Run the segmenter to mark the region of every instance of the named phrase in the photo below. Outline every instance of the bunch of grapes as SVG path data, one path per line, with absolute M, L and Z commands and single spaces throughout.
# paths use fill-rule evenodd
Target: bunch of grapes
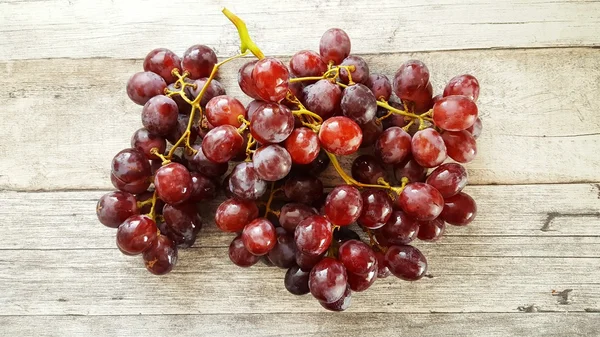
M 142 105 L 142 128 L 134 133 L 130 148 L 119 152 L 112 161 L 111 181 L 118 190 L 104 195 L 97 204 L 97 215 L 104 225 L 117 228 L 117 246 L 127 255 L 142 254 L 147 269 L 154 274 L 164 274 L 172 270 L 177 260 L 177 249 L 192 246 L 202 226 L 198 205 L 216 197 L 221 189 L 227 198 L 216 210 L 214 221 L 218 229 L 235 235 L 229 247 L 229 257 L 236 266 L 249 267 L 259 262 L 286 269 L 284 283 L 287 290 L 296 295 L 311 293 L 326 310 L 341 311 L 349 307 L 352 293 L 366 290 L 378 279 L 392 275 L 412 282 L 423 277 L 427 270 L 427 260 L 421 252 L 410 244 L 413 240 L 436 241 L 443 235 L 446 224 L 461 226 L 469 224 L 476 215 L 476 202 L 462 190 L 467 185 L 467 170 L 460 164 L 470 162 L 476 156 L 476 139 L 483 130 L 476 103 L 479 93 L 479 83 L 472 75 L 460 75 L 451 79 L 441 95 L 434 96 L 428 68 L 421 61 L 411 60 L 401 65 L 391 82 L 385 75 L 372 73 L 363 57 L 350 54 L 352 42 L 342 29 L 329 29 L 321 38 L 318 52 L 303 50 L 292 56 L 288 66 L 278 59 L 264 56 L 249 37 L 242 22 L 230 12 L 224 12 L 240 30 L 242 53 L 218 63 L 214 50 L 202 45 L 191 46 L 181 58 L 165 48 L 150 51 L 144 62 L 144 71 L 131 76 L 126 91 L 135 103 Z M 251 52 L 259 59 L 245 63 L 239 70 L 238 83 L 243 92 L 254 100 L 245 106 L 237 99 L 227 95 L 222 85 L 214 79 L 220 65 Z M 345 183 L 326 193 L 319 174 L 332 165 Z M 357 153 L 367 153 L 354 158 L 349 176 L 336 158 Z

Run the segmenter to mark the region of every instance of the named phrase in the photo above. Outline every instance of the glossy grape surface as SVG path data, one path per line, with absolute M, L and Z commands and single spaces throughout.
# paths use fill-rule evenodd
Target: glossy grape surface
M 441 135 L 435 130 L 429 128 L 416 132 L 412 138 L 411 147 L 412 156 L 418 164 L 424 167 L 434 167 L 440 165 L 447 157 L 447 148 Z
M 242 240 L 246 248 L 251 254 L 261 256 L 266 254 L 276 245 L 276 237 L 275 228 L 271 222 L 264 218 L 257 218 L 245 226 L 242 232 Z
M 268 181 L 276 181 L 282 179 L 287 176 L 291 169 L 292 163 L 292 159 L 288 151 L 283 147 L 279 145 L 270 145 L 262 146 L 255 151 L 252 158 L 253 165 L 259 178 Z
M 294 118 L 292 112 L 284 105 L 273 103 L 265 103 L 256 109 L 252 115 L 250 122 L 250 130 L 253 137 L 259 142 L 263 144 L 271 144 L 283 142 L 292 132 L 294 128 Z
M 406 159 L 402 162 L 398 164 L 394 165 L 394 175 L 400 183 L 403 177 L 407 178 L 409 182 L 421 182 L 425 181 L 427 169 L 420 165 L 411 157 Z
M 255 202 L 231 198 L 226 200 L 220 204 L 215 213 L 215 223 L 220 230 L 227 232 L 239 232 L 250 222 L 258 217 L 259 211 Z
M 398 198 L 397 203 L 405 213 L 410 217 L 416 220 L 423 221 L 427 221 L 435 219 L 441 212 L 444 206 L 444 200 L 441 194 L 435 188 L 428 184 L 415 182 L 408 184 Z
M 231 125 L 238 128 L 243 123 L 237 118 L 241 117 L 246 118 L 246 109 L 240 101 L 233 97 L 225 95 L 221 95 L 212 98 L 206 105 L 205 114 L 208 120 L 214 127 L 222 125 Z
M 349 78 L 351 77 L 353 82 L 358 83 L 366 84 L 369 80 L 369 67 L 366 61 L 362 57 L 355 55 L 350 55 L 344 59 L 340 65 L 341 66 L 353 66 L 355 70 L 350 72 L 350 76 L 348 76 L 348 72 L 345 68 L 341 68 L 339 74 L 340 79 L 344 84 L 349 84 Z
M 96 207 L 96 213 L 98 218 L 102 224 L 108 227 L 116 228 L 128 218 L 139 213 L 139 211 L 136 198 L 132 194 L 120 191 L 112 191 L 102 196 L 99 200 Z
M 159 197 L 168 204 L 176 204 L 186 201 L 191 196 L 192 190 L 192 179 L 190 174 L 186 167 L 179 163 L 171 162 L 157 170 L 154 179 L 155 187 Z
M 163 78 L 152 72 L 147 71 L 145 72 L 140 72 L 133 75 L 128 81 L 126 89 L 128 95 L 131 100 L 137 104 L 142 105 L 146 104 L 152 97 L 163 94 L 167 84 Z
M 303 102 L 306 108 L 322 117 L 324 120 L 331 117 L 342 108 L 340 107 L 342 96 L 342 92 L 339 86 L 330 82 L 329 80 L 323 79 L 305 87 L 302 92 Z
M 316 215 L 317 213 L 316 209 L 307 205 L 300 203 L 288 203 L 283 206 L 280 211 L 279 220 L 281 226 L 290 233 L 294 233 L 297 226 L 301 221 L 309 217 L 309 216 Z
M 452 225 L 461 226 L 467 225 L 473 221 L 477 213 L 477 206 L 475 200 L 470 196 L 463 192 L 461 192 L 456 195 L 445 200 L 445 204 L 440 216 L 443 220 Z
M 332 258 L 326 257 L 319 262 L 312 270 L 309 277 L 309 288 L 312 295 L 318 300 L 323 302 L 330 303 L 337 301 L 343 296 L 347 286 L 347 276 L 346 271 L 342 263 Z
M 177 125 L 178 112 L 179 110 L 177 105 L 173 99 L 163 95 L 158 95 L 151 98 L 144 106 L 142 113 L 142 123 L 149 132 L 156 135 L 165 136 L 169 134 Z
M 163 275 L 168 273 L 173 269 L 176 264 L 178 256 L 178 250 L 174 242 L 166 236 L 161 236 L 157 237 L 149 248 L 143 252 L 143 259 L 146 269 L 153 274 L 158 275 Z
M 183 56 L 182 63 L 182 70 L 189 72 L 189 79 L 197 79 L 205 77 L 209 77 L 215 65 L 218 61 L 215 52 L 210 47 L 203 45 L 194 45 L 187 49 Z
M 387 101 L 391 98 L 392 90 L 391 84 L 389 80 L 385 75 L 379 74 L 371 74 L 366 84 L 367 86 L 375 96 L 377 100 L 383 99 Z
M 430 221 L 422 222 L 421 221 L 419 225 L 418 238 L 423 241 L 436 241 L 440 239 L 443 235 L 445 230 L 445 222 L 439 218 Z
M 203 154 L 211 161 L 215 163 L 225 163 L 232 159 L 238 152 L 242 150 L 244 140 L 235 127 L 230 125 L 221 125 L 209 131 L 205 136 L 202 143 Z
M 157 236 L 158 229 L 154 220 L 145 215 L 133 215 L 124 221 L 118 228 L 116 238 L 118 247 L 123 251 L 129 254 L 134 255 L 139 254 L 148 249 L 154 242 Z
M 393 89 L 395 94 L 402 100 L 414 101 L 418 101 L 422 100 L 422 92 L 428 86 L 430 76 L 429 71 L 425 64 L 423 62 L 416 60 L 410 60 L 401 65 L 401 66 L 396 73 L 393 82 Z
M 336 65 L 341 63 L 350 54 L 351 46 L 350 38 L 342 29 L 336 28 L 331 28 L 324 33 L 320 39 L 319 46 L 320 54 L 325 62 L 326 63 L 332 62 Z
M 288 233 L 285 229 L 281 228 L 276 228 L 276 243 L 274 247 L 268 252 L 268 259 L 276 266 L 280 268 L 288 268 L 292 267 L 296 265 L 296 261 L 295 257 L 297 249 L 296 248 L 293 234 Z
M 378 240 L 380 237 L 385 240 L 388 244 L 403 245 L 411 242 L 417 238 L 419 227 L 419 222 L 418 222 L 410 217 L 405 213 L 401 211 L 394 211 L 384 226 L 379 229 L 377 233 Z
M 479 96 L 480 88 L 478 80 L 474 76 L 467 74 L 463 75 L 459 75 L 452 78 L 446 86 L 443 93 L 443 96 L 462 95 L 467 97 L 476 102 Z
M 333 235 L 332 230 L 332 224 L 324 216 L 314 215 L 302 220 L 297 226 L 295 230 L 295 241 L 297 249 L 300 253 L 312 255 L 319 255 L 325 252 L 331 243 Z
M 477 105 L 469 98 L 465 96 L 454 95 L 445 97 L 436 102 L 433 108 L 433 120 L 436 126 L 449 131 L 459 131 L 464 130 L 472 126 L 478 117 L 478 112 Z
M 375 144 L 377 140 L 383 132 L 383 124 L 375 118 L 365 124 L 360 125 L 363 135 L 362 143 L 360 147 L 363 148 L 369 147 Z
M 357 240 L 350 240 L 343 243 L 339 248 L 339 259 L 346 269 L 348 273 L 361 274 L 366 274 L 377 268 L 377 259 L 372 249 L 366 244 Z
M 375 144 L 375 153 L 381 160 L 383 162 L 387 164 L 397 164 L 405 160 L 411 151 L 411 138 L 409 134 L 400 127 L 391 127 L 382 132 Z
M 198 172 L 190 172 L 192 180 L 192 192 L 190 196 L 189 200 L 196 202 L 204 200 L 209 200 L 214 199 L 217 193 L 217 186 L 215 182 L 209 178 L 202 174 Z
M 462 165 L 454 163 L 445 163 L 436 168 L 427 178 L 426 183 L 437 189 L 444 198 L 447 198 L 455 195 L 461 191 L 467 184 L 467 171 Z
M 112 161 L 112 174 L 123 183 L 131 183 L 150 178 L 151 173 L 149 161 L 142 152 L 136 149 L 130 149 L 125 149 L 116 154 Z
M 358 189 L 350 185 L 341 185 L 333 189 L 328 195 L 325 202 L 325 214 L 332 223 L 339 226 L 346 226 L 356 221 L 362 212 L 363 203 L 361 195 Z
M 321 126 L 318 136 L 322 147 L 327 151 L 336 155 L 348 155 L 357 151 L 361 144 L 362 140 L 362 132 L 358 124 L 346 117 L 338 116 L 327 119 Z
M 374 156 L 368 155 L 361 155 L 356 158 L 352 163 L 351 172 L 352 177 L 358 181 L 365 184 L 378 184 L 378 180 L 381 178 L 385 178 L 385 172 L 383 168 L 379 162 Z
M 384 226 L 392 214 L 393 210 L 393 204 L 388 194 L 382 190 L 372 189 L 362 190 L 361 194 L 363 202 L 363 208 L 360 216 L 357 220 L 358 224 L 369 229 L 376 229 Z
M 240 235 L 231 242 L 229 249 L 229 257 L 232 262 L 236 265 L 240 267 L 249 267 L 257 263 L 261 258 L 260 256 L 254 255 L 249 252 L 246 248 Z
M 286 66 L 280 61 L 277 59 L 268 57 L 258 61 L 254 66 L 252 73 L 252 79 L 254 82 L 256 94 L 263 100 L 265 101 L 278 103 L 285 98 L 289 87 L 289 72 Z
M 295 164 L 308 164 L 315 160 L 319 154 L 320 146 L 317 134 L 309 128 L 303 127 L 295 128 L 287 139 L 286 139 L 284 144 L 287 151 L 291 157 L 292 162 Z
M 377 109 L 377 100 L 369 88 L 359 83 L 348 87 L 343 92 L 340 106 L 344 115 L 359 124 L 364 124 L 370 121 L 375 117 Z
M 288 269 L 285 275 L 284 282 L 285 288 L 291 293 L 295 295 L 301 295 L 308 294 L 310 291 L 308 284 L 310 272 L 304 271 L 298 266 L 293 266 Z
M 311 204 L 319 199 L 323 193 L 323 185 L 320 179 L 314 176 L 308 175 L 297 175 L 299 176 L 290 177 L 286 182 L 284 186 L 284 193 L 286 197 L 292 201 L 307 204 Z
M 159 75 L 168 83 L 174 83 L 178 78 L 172 74 L 172 69 L 178 69 L 179 73 L 182 74 L 181 65 L 181 58 L 169 49 L 161 48 L 157 48 L 148 53 L 144 60 L 143 67 L 145 71 L 149 71 Z
M 392 274 L 401 279 L 409 281 L 414 281 L 422 278 L 427 270 L 427 261 L 424 255 L 415 247 L 407 245 L 402 245 L 398 246 L 390 246 L 385 256 L 387 266 Z
M 476 157 L 477 151 L 477 145 L 475 140 L 471 134 L 467 131 L 463 130 L 464 131 L 451 132 L 447 131 L 442 134 L 442 138 L 445 144 L 447 151 L 448 156 L 456 161 L 460 163 L 467 163 L 471 161 Z
M 136 149 L 140 151 L 145 155 L 147 159 L 151 160 L 155 159 L 159 159 L 156 155 L 152 154 L 151 149 L 156 148 L 158 152 L 162 154 L 165 153 L 166 147 L 166 140 L 159 136 L 155 135 L 151 133 L 145 128 L 141 128 L 136 131 L 133 135 L 131 139 L 131 146 Z
M 305 77 L 320 76 L 324 74 L 327 70 L 327 64 L 319 54 L 313 51 L 307 50 L 302 50 L 293 55 L 290 61 L 290 69 L 292 73 L 298 77 Z
M 197 152 L 193 154 L 185 152 L 185 158 L 188 162 L 188 166 L 192 171 L 196 171 L 210 178 L 217 178 L 223 175 L 227 172 L 228 168 L 227 162 L 221 163 L 217 163 L 208 159 L 204 154 L 203 150 L 201 145 L 194 145 L 192 146 Z
M 326 309 L 331 311 L 338 312 L 344 311 L 349 308 L 351 304 L 352 294 L 350 287 L 347 287 L 343 295 L 340 299 L 336 301 L 331 303 L 327 303 L 323 301 L 319 301 L 322 307 Z
M 237 165 L 232 172 L 229 181 L 229 188 L 232 193 L 239 198 L 249 200 L 256 200 L 266 193 L 267 187 L 267 183 L 259 177 L 252 162 L 242 162 Z

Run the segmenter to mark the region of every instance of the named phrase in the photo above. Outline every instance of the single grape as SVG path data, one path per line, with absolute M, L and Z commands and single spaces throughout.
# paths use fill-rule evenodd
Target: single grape
M 264 195 L 267 189 L 267 183 L 259 177 L 252 162 L 242 162 L 235 167 L 229 180 L 229 188 L 232 193 L 239 198 L 249 200 L 257 200 L 263 195 Z
M 292 177 L 287 180 L 284 186 L 284 193 L 286 197 L 292 201 L 298 202 L 306 204 L 311 204 L 319 199 L 323 193 L 323 184 L 319 178 L 309 175 L 297 175 L 299 176 Z
M 454 196 L 446 199 L 443 209 L 440 216 L 443 220 L 452 225 L 461 226 L 465 226 L 472 222 L 476 215 L 477 211 L 477 206 L 475 200 L 470 196 L 463 192 L 461 192 Z
M 394 211 L 384 226 L 377 231 L 377 237 L 379 241 L 380 237 L 386 244 L 403 245 L 411 242 L 417 238 L 419 227 L 419 222 L 411 218 L 405 213 L 401 211 Z
M 313 161 L 308 164 L 304 165 L 294 165 L 292 168 L 293 171 L 301 173 L 306 174 L 317 176 L 327 169 L 330 163 L 330 160 L 326 152 L 322 148 L 318 155 Z
M 226 125 L 231 125 L 235 127 L 239 127 L 243 124 L 238 118 L 241 116 L 246 119 L 246 110 L 243 104 L 235 98 L 225 95 L 213 97 L 206 105 L 205 114 L 209 122 L 214 126 Z
M 444 206 L 444 200 L 441 194 L 433 186 L 423 183 L 416 182 L 414 183 L 408 183 L 398 198 L 397 203 L 404 212 L 410 217 L 419 221 L 426 221 L 435 219 L 441 212 Z
M 130 182 L 125 182 L 117 178 L 114 173 L 111 173 L 111 181 L 113 186 L 121 191 L 136 194 L 142 193 L 146 191 L 150 185 L 150 180 L 148 176 L 148 178 L 144 178 Z
M 156 240 L 158 229 L 154 220 L 145 215 L 133 215 L 124 221 L 118 228 L 116 238 L 118 247 L 125 252 L 132 255 L 137 255 L 148 249 L 153 243 Z
M 295 75 L 299 77 L 307 77 L 320 76 L 324 74 L 327 70 L 327 64 L 321 57 L 318 53 L 308 50 L 302 50 L 293 55 L 290 61 L 290 66 L 291 72 Z
M 309 217 L 309 216 L 316 215 L 317 213 L 316 209 L 307 205 L 299 203 L 288 203 L 283 206 L 280 211 L 279 220 L 281 226 L 290 233 L 294 233 L 297 226 L 301 221 Z
M 350 240 L 343 243 L 339 248 L 339 258 L 348 273 L 361 274 L 366 274 L 373 270 L 377 269 L 377 259 L 371 247 L 361 241 L 355 240 Z
M 363 207 L 361 215 L 357 220 L 358 224 L 369 229 L 376 229 L 384 226 L 392 214 L 393 208 L 392 201 L 387 193 L 384 190 L 368 189 L 361 192 L 363 203 Z
M 174 242 L 166 236 L 161 236 L 157 237 L 151 246 L 143 252 L 143 259 L 147 270 L 156 275 L 163 275 L 170 272 L 176 264 L 178 256 L 178 250 Z
M 364 85 L 359 83 L 347 87 L 343 92 L 340 106 L 344 115 L 359 124 L 364 124 L 372 120 L 376 116 L 377 106 L 376 99 L 372 92 Z
M 319 154 L 320 146 L 317 134 L 309 128 L 303 127 L 295 128 L 290 135 L 284 142 L 285 148 L 291 157 L 292 162 L 296 164 L 308 164 L 315 160 Z
M 267 254 L 275 245 L 277 241 L 275 230 L 275 228 L 271 222 L 264 218 L 257 218 L 245 226 L 242 232 L 242 240 L 246 248 L 251 254 L 259 256 Z
M 462 165 L 454 163 L 444 163 L 437 168 L 427 177 L 426 183 L 437 189 L 444 198 L 448 198 L 457 194 L 467 185 L 467 171 Z
M 347 226 L 343 227 L 341 227 L 334 231 L 333 236 L 333 240 L 337 241 L 339 243 L 343 243 L 350 240 L 356 240 L 360 241 L 361 239 L 359 235 L 354 231 L 352 230 Z
M 217 80 L 213 79 L 208 85 L 208 86 L 200 101 L 200 106 L 204 108 L 212 98 L 226 94 L 226 91 L 222 84 Z M 188 97 L 192 101 L 196 99 L 206 84 L 209 78 L 203 77 L 193 81 L 196 87 L 187 87 L 186 90 Z
M 310 292 L 308 284 L 310 272 L 304 271 L 298 266 L 294 265 L 288 269 L 285 275 L 284 282 L 285 288 L 291 293 L 295 295 L 304 295 Z
M 315 265 L 322 260 L 325 254 L 314 255 L 301 253 L 298 249 L 296 252 L 296 262 L 297 264 L 303 271 L 310 272 Z
M 348 280 L 348 287 L 353 291 L 357 292 L 361 292 L 367 289 L 376 281 L 377 277 L 378 270 L 377 265 L 377 260 L 376 260 L 374 269 L 365 274 L 356 274 L 348 272 L 347 274 Z
M 215 52 L 211 48 L 204 45 L 194 45 L 187 49 L 183 56 L 182 63 L 182 67 L 183 71 L 187 71 L 189 74 L 189 78 L 194 79 L 198 79 L 204 77 L 208 77 L 211 73 L 215 65 L 218 61 Z
M 276 228 L 277 237 L 275 246 L 268 252 L 268 259 L 276 266 L 280 268 L 288 268 L 292 267 L 296 265 L 296 261 L 295 257 L 297 249 L 295 245 L 294 236 L 286 231 L 286 230 L 280 227 L 281 228 Z
M 165 136 L 169 134 L 177 125 L 178 111 L 177 105 L 173 99 L 163 95 L 158 95 L 151 98 L 144 106 L 142 113 L 142 123 L 149 132 L 156 135 Z
M 409 134 L 400 127 L 391 127 L 382 132 L 375 144 L 375 154 L 380 158 L 383 163 L 390 164 L 397 164 L 405 160 L 410 153 L 411 149 L 411 138 Z
M 175 242 L 175 244 L 184 248 L 191 247 L 195 242 L 196 238 L 202 227 L 202 221 L 194 204 L 187 202 L 182 204 L 174 205 L 166 204 L 163 209 L 163 216 L 168 236 Z
M 480 88 L 478 80 L 474 76 L 467 74 L 463 75 L 459 75 L 452 78 L 446 86 L 443 93 L 443 97 L 454 95 L 462 95 L 468 97 L 473 101 L 477 101 L 479 94 Z
M 477 152 L 477 148 L 476 141 L 468 131 L 464 130 L 463 131 L 453 132 L 449 131 L 442 133 L 442 138 L 444 142 L 447 149 L 447 153 L 449 157 L 460 163 L 467 163 L 473 160 L 476 156 Z
M 383 132 L 383 124 L 375 118 L 365 124 L 360 125 L 363 135 L 362 143 L 360 147 L 363 148 L 369 147 L 375 144 L 377 140 Z
M 264 101 L 256 100 L 252 100 L 246 107 L 246 112 L 247 120 L 251 121 L 252 116 L 256 110 L 264 104 L 266 103 Z
M 430 78 L 429 70 L 423 62 L 416 60 L 410 60 L 401 65 L 401 66 L 396 73 L 393 82 L 393 88 L 394 92 L 400 99 L 410 101 L 417 101 L 422 98 L 422 93 L 429 83 L 429 76 Z
M 287 176 L 291 169 L 292 163 L 292 158 L 286 149 L 279 145 L 265 145 L 256 150 L 253 155 L 252 160 L 256 173 L 260 179 L 267 181 L 276 181 L 282 179 Z
M 188 163 L 188 165 L 192 171 L 196 171 L 210 178 L 216 178 L 220 177 L 226 173 L 228 169 L 228 165 L 227 162 L 221 163 L 216 163 L 210 160 L 205 156 L 201 145 L 193 145 L 192 147 L 197 151 L 195 154 L 189 153 L 186 151 L 184 151 L 184 156 Z
M 186 167 L 178 163 L 172 162 L 158 169 L 154 177 L 154 184 L 159 197 L 168 204 L 176 204 L 186 201 L 191 196 L 192 190 L 192 179 L 190 174 Z
M 387 76 L 380 74 L 371 74 L 366 84 L 378 101 L 382 99 L 387 101 L 391 98 L 392 89 L 391 84 Z
M 239 232 L 249 223 L 258 217 L 259 212 L 258 208 L 254 202 L 250 201 L 235 199 L 231 198 L 226 200 L 220 204 L 215 213 L 215 223 L 220 230 L 227 232 Z
M 257 93 L 256 85 L 252 78 L 252 74 L 255 66 L 258 60 L 254 60 L 246 63 L 239 69 L 238 76 L 238 83 L 243 92 L 247 95 L 254 99 L 260 99 L 260 97 Z
M 341 68 L 339 74 L 340 81 L 346 84 L 350 84 L 349 80 L 351 76 L 353 82 L 358 83 L 366 84 L 369 79 L 369 67 L 366 61 L 362 57 L 354 55 L 350 55 L 344 59 L 340 65 L 341 66 L 353 66 L 354 70 L 350 72 L 350 76 L 345 68 Z
M 449 131 L 459 131 L 464 130 L 472 126 L 475 122 L 478 116 L 478 111 L 477 106 L 469 97 L 456 95 L 454 96 L 448 96 L 437 101 L 433 107 L 433 120 L 436 126 Z
M 235 127 L 230 125 L 221 125 L 209 131 L 205 136 L 202 143 L 202 151 L 209 160 L 215 163 L 226 163 L 242 150 L 244 140 Z
M 424 255 L 415 247 L 407 245 L 401 245 L 399 246 L 391 246 L 387 251 L 385 257 L 386 263 L 391 273 L 401 279 L 409 281 L 414 281 L 422 278 L 427 270 L 427 261 Z
M 96 213 L 99 220 L 102 224 L 108 227 L 116 228 L 127 219 L 131 216 L 139 214 L 140 212 L 137 205 L 137 200 L 132 194 L 119 191 L 113 191 L 103 195 L 99 200 L 96 207 Z
M 148 160 L 142 152 L 138 150 L 130 148 L 131 149 L 125 149 L 119 152 L 112 160 L 112 174 L 120 181 L 126 184 L 129 183 L 133 183 L 142 180 L 147 180 L 151 175 L 150 165 Z
M 250 129 L 252 136 L 259 142 L 263 144 L 270 144 L 284 142 L 292 132 L 294 128 L 294 118 L 292 112 L 286 106 L 275 103 L 266 103 L 257 108 L 256 110 L 252 115 Z
M 341 262 L 329 257 L 325 257 L 311 270 L 309 278 L 309 288 L 312 295 L 318 300 L 323 302 L 330 303 L 337 301 L 342 298 L 347 286 L 347 277 L 346 270 Z
M 411 146 L 411 150 L 414 160 L 420 165 L 424 167 L 434 167 L 440 165 L 447 157 L 447 150 L 442 137 L 436 130 L 429 128 L 416 132 L 412 139 Z
M 436 241 L 441 238 L 444 233 L 445 229 L 445 222 L 439 217 L 433 220 L 419 223 L 418 238 L 423 241 Z
M 471 133 L 474 139 L 477 139 L 480 135 L 482 131 L 482 122 L 480 118 L 478 117 L 475 122 L 472 126 L 466 129 L 467 132 Z
M 407 178 L 409 182 L 421 182 L 425 181 L 427 169 L 418 164 L 412 157 L 408 157 L 402 162 L 398 164 L 394 165 L 394 175 L 398 181 L 401 181 L 403 177 Z
M 349 55 L 351 48 L 351 44 L 350 39 L 346 33 L 342 29 L 336 28 L 331 28 L 324 33 L 321 38 L 319 44 L 320 55 L 327 64 L 331 62 L 335 65 L 340 64 Z
M 367 184 L 378 184 L 378 180 L 381 178 L 385 179 L 385 171 L 381 165 L 376 158 L 370 155 L 361 155 L 354 160 L 352 164 L 351 170 L 351 174 L 353 178 L 362 183 Z
M 229 247 L 229 257 L 232 262 L 236 265 L 240 267 L 249 267 L 257 263 L 262 257 L 251 254 L 246 248 L 240 235 L 235 238 L 231 243 Z
M 332 225 L 325 217 L 318 215 L 314 215 L 302 220 L 297 226 L 295 232 L 295 241 L 297 249 L 300 253 L 312 255 L 319 255 L 325 252 L 328 248 L 332 241 L 333 233 Z
M 426 112 L 430 110 L 434 106 L 433 99 L 433 87 L 430 81 L 425 87 L 418 90 L 414 93 L 413 101 L 408 101 L 412 107 L 413 112 L 417 114 L 421 114 Z
M 274 58 L 268 57 L 258 61 L 254 66 L 252 73 L 252 79 L 254 82 L 256 93 L 262 100 L 277 103 L 285 98 L 289 87 L 289 72 L 286 66 L 282 62 Z
M 327 119 L 333 116 L 337 112 L 342 110 L 340 106 L 342 97 L 342 92 L 339 86 L 325 79 L 322 79 L 313 84 L 311 84 L 305 87 L 302 92 L 303 102 L 306 108 L 322 117 L 323 119 Z
M 210 179 L 204 175 L 198 172 L 190 172 L 192 180 L 192 191 L 189 200 L 195 202 L 206 200 L 211 200 L 215 198 L 217 194 L 217 186 L 214 181 Z
M 391 273 L 387 265 L 386 259 L 385 258 L 385 254 L 380 251 L 376 251 L 375 253 L 378 263 L 377 278 L 386 278 L 391 275 Z
M 187 125 L 188 127 L 190 115 L 178 114 L 176 125 L 165 138 L 173 145 L 175 145 L 187 130 Z M 198 117 L 199 116 L 195 116 L 195 123 L 193 123 L 190 129 L 190 134 L 189 138 L 190 140 L 190 144 L 193 144 L 199 136 Z M 186 145 L 180 142 L 179 147 L 183 147 Z
M 151 133 L 145 128 L 141 128 L 136 131 L 133 135 L 131 139 L 131 146 L 136 149 L 140 151 L 145 155 L 147 159 L 151 160 L 160 158 L 150 152 L 155 147 L 160 154 L 164 153 L 166 149 L 166 140 L 159 136 L 155 135 Z
M 350 185 L 341 185 L 333 189 L 329 194 L 325 202 L 325 214 L 332 223 L 339 226 L 346 226 L 356 221 L 362 212 L 363 203 L 361 195 L 358 189 Z
M 144 71 L 149 71 L 159 75 L 168 83 L 176 82 L 178 78 L 172 74 L 172 70 L 178 69 L 179 73 L 182 74 L 181 63 L 181 58 L 169 49 L 161 48 L 157 48 L 148 53 L 143 64 Z
M 343 296 L 338 300 L 334 302 L 330 303 L 322 302 L 324 301 L 319 301 L 322 307 L 326 309 L 331 311 L 338 312 L 344 311 L 349 308 L 351 304 L 352 292 L 349 286 L 348 286 L 345 291 Z
M 139 72 L 133 75 L 128 81 L 126 89 L 128 95 L 131 100 L 137 104 L 142 105 L 146 104 L 152 97 L 159 95 L 163 95 L 167 84 L 163 78 L 152 72 L 147 71 L 143 72 Z
M 358 124 L 346 117 L 341 116 L 337 116 L 325 120 L 321 126 L 318 136 L 322 147 L 327 151 L 336 155 L 348 155 L 356 152 L 360 146 L 362 141 L 362 132 Z

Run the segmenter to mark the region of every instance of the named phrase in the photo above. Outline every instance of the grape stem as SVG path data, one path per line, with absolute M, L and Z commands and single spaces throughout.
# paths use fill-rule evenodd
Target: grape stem
M 151 201 L 152 205 L 150 210 L 148 214 L 146 215 L 149 217 L 153 220 L 157 219 L 156 218 L 155 210 L 157 198 L 158 198 L 157 191 L 155 190 L 152 197 Z
M 267 217 L 270 213 L 275 215 L 278 216 L 280 215 L 280 211 L 276 211 L 271 209 L 271 205 L 274 198 L 274 195 L 278 192 L 282 190 L 280 189 L 275 189 L 275 182 L 271 182 L 270 189 L 270 193 L 269 198 L 265 206 L 265 213 L 264 217 Z
M 240 47 L 241 53 L 247 53 L 248 49 L 253 54 L 259 59 L 263 59 L 265 57 L 263 53 L 253 41 L 250 36 L 245 22 L 236 15 L 230 11 L 226 8 L 223 8 L 222 12 L 237 28 L 240 39 Z
M 383 246 L 379 244 L 371 230 L 365 227 L 360 226 L 364 232 L 368 235 L 369 239 L 369 245 L 372 247 L 376 247 L 381 251 L 384 253 L 387 251 L 387 247 Z
M 246 148 L 246 156 L 247 156 L 245 160 L 246 162 L 250 162 L 252 160 L 251 155 L 256 151 L 251 148 L 255 145 L 256 145 L 256 141 L 251 134 L 248 134 L 248 142 Z

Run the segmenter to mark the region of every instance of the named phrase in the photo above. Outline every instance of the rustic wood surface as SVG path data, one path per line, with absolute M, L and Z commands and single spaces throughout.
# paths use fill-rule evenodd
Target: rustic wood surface
M 600 102 L 600 50 L 600 1 L 392 1 L 303 1 L 153 1 L 0 0 L 0 156 L 0 230 L 4 236 L 0 243 L 0 336 L 363 336 L 597 336 L 600 329 Z M 287 57 L 299 49 L 316 49 L 321 32 L 335 26 L 346 29 L 352 38 L 352 49 L 366 57 L 373 71 L 391 75 L 404 60 L 415 57 L 428 63 L 436 93 L 452 75 L 469 72 L 481 79 L 482 91 L 479 104 L 485 130 L 478 143 L 479 156 L 468 166 L 471 186 L 466 190 L 478 201 L 479 217 L 467 228 L 451 228 L 438 244 L 416 244 L 429 257 L 429 276 L 414 284 L 390 278 L 378 281 L 368 292 L 354 294 L 352 309 L 340 314 L 325 312 L 310 296 L 294 297 L 283 288 L 284 271 L 259 265 L 243 270 L 228 262 L 227 247 L 232 237 L 216 230 L 209 216 L 195 247 L 181 252 L 177 268 L 166 277 L 154 277 L 145 271 L 139 257 L 124 257 L 114 246 L 114 231 L 99 224 L 94 213 L 96 200 L 111 187 L 108 177 L 110 158 L 129 143 L 130 134 L 140 126 L 140 108 L 127 99 L 124 88 L 128 76 L 141 69 L 141 60 L 152 47 L 168 47 L 181 54 L 192 43 L 208 43 L 222 58 L 236 53 L 237 36 L 234 28 L 219 11 L 224 4 L 247 21 L 251 34 L 266 54 Z M 219 77 L 233 96 L 242 97 L 234 79 L 241 60 L 225 66 Z M 322 178 L 330 185 L 340 182 L 330 170 Z M 218 200 L 204 206 L 207 216 L 213 212 Z

